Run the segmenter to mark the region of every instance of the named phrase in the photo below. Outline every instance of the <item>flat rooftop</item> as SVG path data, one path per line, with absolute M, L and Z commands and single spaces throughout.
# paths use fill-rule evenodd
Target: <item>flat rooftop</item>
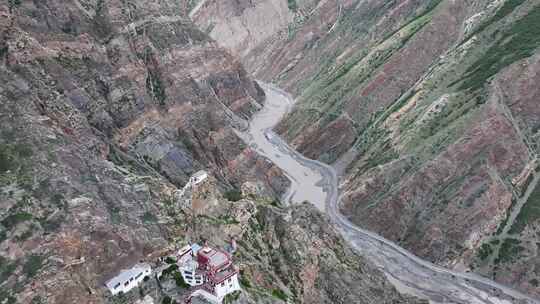
M 232 265 L 226 269 L 215 274 L 215 275 L 212 279 L 212 281 L 216 284 L 218 284 L 224 281 L 238 272 L 236 270 Z
M 199 255 L 203 257 L 208 261 L 207 264 L 211 267 L 217 268 L 222 266 L 230 262 L 230 259 L 228 255 L 222 251 L 207 247 L 205 247 L 198 251 L 198 255 Z

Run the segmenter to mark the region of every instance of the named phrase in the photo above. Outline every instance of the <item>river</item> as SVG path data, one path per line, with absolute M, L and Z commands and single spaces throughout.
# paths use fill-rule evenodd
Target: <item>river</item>
M 338 206 L 340 198 L 336 170 L 332 167 L 320 162 L 303 157 L 271 130 L 286 115 L 293 105 L 293 100 L 289 94 L 272 85 L 261 83 L 267 97 L 265 105 L 253 118 L 247 131 L 236 133 L 249 145 L 262 155 L 268 158 L 284 171 L 291 181 L 291 186 L 284 199 L 287 203 L 299 203 L 307 200 L 312 203 L 320 210 L 327 213 L 337 229 L 354 249 L 373 263 L 383 272 L 399 291 L 426 299 L 433 303 L 509 304 L 526 303 L 540 303 L 536 300 L 518 291 L 475 274 L 458 272 L 444 268 L 423 260 L 399 246 L 374 233 L 355 226 L 339 212 Z

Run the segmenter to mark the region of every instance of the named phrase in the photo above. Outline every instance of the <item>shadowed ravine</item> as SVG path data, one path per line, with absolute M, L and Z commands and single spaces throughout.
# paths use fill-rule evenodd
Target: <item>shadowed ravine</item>
M 406 250 L 374 233 L 358 228 L 339 213 L 338 206 L 339 199 L 338 178 L 335 169 L 323 163 L 305 158 L 290 147 L 271 130 L 289 110 L 293 102 L 290 95 L 270 85 L 262 84 L 267 96 L 265 107 L 254 117 L 247 132 L 238 134 L 261 154 L 265 156 L 286 172 L 291 181 L 291 187 L 285 198 L 286 202 L 297 203 L 307 200 L 311 202 L 321 210 L 327 213 L 343 236 L 359 253 L 368 258 L 383 271 L 399 291 L 429 299 L 431 303 L 484 303 L 489 304 L 540 303 L 536 300 L 515 290 L 474 274 L 457 272 L 433 264 L 417 257 Z

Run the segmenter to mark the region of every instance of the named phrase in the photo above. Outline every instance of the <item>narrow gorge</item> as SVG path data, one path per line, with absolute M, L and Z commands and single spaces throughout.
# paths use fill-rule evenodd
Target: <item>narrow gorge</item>
M 340 173 L 341 212 L 356 225 L 375 232 L 409 250 L 423 259 L 462 273 L 472 272 L 538 297 L 540 290 L 537 278 L 540 270 L 538 229 L 540 224 L 537 178 L 540 114 L 537 107 L 540 94 L 538 83 L 540 34 L 539 30 L 540 2 L 527 0 L 473 1 L 347 1 L 331 0 L 281 1 L 277 0 L 235 1 L 206 0 L 190 12 L 193 20 L 223 46 L 239 57 L 246 68 L 255 78 L 270 82 L 291 93 L 297 101 L 295 107 L 274 130 L 306 157 L 330 164 Z

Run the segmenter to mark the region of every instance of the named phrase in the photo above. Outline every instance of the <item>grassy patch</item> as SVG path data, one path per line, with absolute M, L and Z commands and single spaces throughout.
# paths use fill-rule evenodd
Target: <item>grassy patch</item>
M 483 24 L 476 30 L 474 32 L 471 36 L 476 34 L 482 31 L 492 24 L 497 22 L 504 18 L 510 14 L 519 6 L 525 2 L 525 0 L 507 0 L 501 7 L 492 18 L 487 21 Z
M 298 8 L 298 6 L 296 0 L 287 0 L 288 8 L 292 11 L 296 12 Z
M 155 223 L 159 220 L 158 219 L 155 215 L 148 211 L 141 216 L 140 215 L 141 220 L 145 223 Z
M 490 244 L 486 243 L 485 243 L 483 244 L 482 244 L 477 253 L 478 258 L 483 261 L 493 253 L 493 251 Z
M 235 302 L 235 301 L 239 299 L 241 292 L 239 291 L 235 291 L 235 292 L 228 294 L 224 297 L 223 302 L 225 304 L 231 304 Z
M 487 80 L 504 68 L 515 62 L 533 55 L 535 50 L 540 46 L 540 5 L 530 11 L 527 15 L 515 22 L 511 28 L 507 30 L 499 38 L 495 44 L 489 48 L 487 52 L 470 67 L 467 70 L 464 78 L 459 87 L 460 90 L 475 90 L 483 87 Z
M 517 239 L 506 238 L 501 245 L 498 258 L 495 260 L 495 264 L 503 263 L 507 262 L 511 262 L 519 258 L 520 253 L 525 249 L 520 245 L 521 241 Z
M 8 216 L 1 221 L 1 224 L 9 230 L 14 227 L 18 224 L 32 219 L 32 215 L 26 212 L 16 212 L 18 213 L 8 215 Z
M 285 293 L 285 292 L 280 289 L 273 289 L 271 293 L 273 297 L 277 298 L 283 301 L 287 301 L 288 297 Z
M 149 70 L 147 79 L 146 80 L 146 84 L 147 90 L 151 96 L 152 96 L 157 100 L 160 105 L 165 105 L 166 93 L 165 87 L 162 81 L 160 75 L 156 72 L 151 71 L 153 70 Z
M 232 189 L 224 193 L 224 197 L 228 200 L 234 202 L 236 202 L 242 199 L 243 198 L 242 193 L 240 190 L 236 189 Z
M 23 266 L 23 271 L 29 279 L 35 276 L 39 271 L 42 267 L 45 259 L 43 256 L 39 255 L 30 255 Z
M 0 256 L 0 284 L 1 284 L 8 279 L 15 270 L 17 266 L 17 265 L 16 261 L 11 261 L 4 257 Z
M 185 282 L 180 272 L 177 271 L 173 273 L 173 277 L 177 286 L 181 288 L 186 289 L 190 287 L 190 285 Z
M 530 195 L 527 201 L 523 206 L 511 227 L 509 231 L 510 233 L 514 234 L 522 232 L 528 224 L 540 219 L 540 184 L 536 186 L 536 187 Z
M 243 273 L 243 271 L 241 271 L 239 278 L 239 282 L 242 287 L 247 288 L 251 288 L 252 286 L 249 280 Z

